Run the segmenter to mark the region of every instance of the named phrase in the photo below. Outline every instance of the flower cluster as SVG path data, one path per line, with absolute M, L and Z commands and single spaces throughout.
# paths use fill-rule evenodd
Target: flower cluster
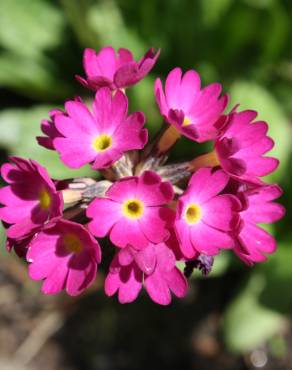
M 251 110 L 239 111 L 238 105 L 227 113 L 228 96 L 221 93 L 222 87 L 218 82 L 202 88 L 199 74 L 193 70 L 182 73 L 180 68 L 173 69 L 168 75 L 164 84 L 157 78 L 154 88 L 157 104 L 164 122 L 158 134 L 148 144 L 148 132 L 145 126 L 146 118 L 143 112 L 129 113 L 126 89 L 142 80 L 150 71 L 156 62 L 159 54 L 150 49 L 139 61 L 135 61 L 130 50 L 121 49 L 116 53 L 112 47 L 105 47 L 98 53 L 90 49 L 84 51 L 84 66 L 86 77 L 75 76 L 80 83 L 95 92 L 90 108 L 79 97 L 66 102 L 64 110 L 56 109 L 49 112 L 50 119 L 42 121 L 41 127 L 44 136 L 37 138 L 38 144 L 57 153 L 64 164 L 73 169 L 89 164 L 96 173 L 96 178 L 78 178 L 59 181 L 51 179 L 45 168 L 33 160 L 11 157 L 10 162 L 2 165 L 1 174 L 7 185 L 0 190 L 0 217 L 7 231 L 7 250 L 13 250 L 28 262 L 29 276 L 34 280 L 43 280 L 42 291 L 49 295 L 65 290 L 69 295 L 78 295 L 92 284 L 103 259 L 102 269 L 106 271 L 104 289 L 108 297 L 117 294 L 121 304 L 135 300 L 143 286 L 152 300 L 163 306 L 171 302 L 171 292 L 178 297 L 185 297 L 188 286 L 187 279 L 196 267 L 206 274 L 212 269 L 213 259 L 223 249 L 229 249 L 248 265 L 264 261 L 276 248 L 276 241 L 260 224 L 278 221 L 284 214 L 284 207 L 274 201 L 282 194 L 278 185 L 266 183 L 262 178 L 277 169 L 278 160 L 265 155 L 273 148 L 273 140 L 267 136 L 268 124 L 256 120 L 257 113 Z M 194 152 L 200 143 L 211 141 L 214 147 L 210 152 L 180 163 L 168 163 L 169 152 L 182 135 L 193 142 Z M 185 265 L 184 273 L 177 265 Z

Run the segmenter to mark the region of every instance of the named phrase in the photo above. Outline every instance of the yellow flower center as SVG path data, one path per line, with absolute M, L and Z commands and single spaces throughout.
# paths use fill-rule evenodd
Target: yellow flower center
M 49 193 L 46 189 L 42 189 L 40 192 L 39 197 L 39 203 L 40 207 L 44 210 L 48 210 L 51 204 L 51 197 Z
M 79 253 L 83 250 L 83 245 L 80 239 L 74 234 L 73 233 L 69 233 L 69 234 L 64 235 L 63 240 L 64 245 L 66 249 L 68 252 Z
M 112 145 L 112 137 L 106 134 L 102 134 L 102 135 L 96 137 L 93 142 L 93 148 L 98 152 L 104 151 L 111 147 Z
M 123 203 L 122 208 L 123 215 L 130 219 L 134 220 L 138 219 L 143 215 L 144 211 L 144 206 L 142 202 L 140 200 L 136 199 L 130 199 Z
M 184 217 L 187 223 L 191 225 L 198 223 L 201 219 L 202 215 L 201 207 L 198 205 L 194 203 L 190 204 L 186 209 Z
M 187 126 L 191 124 L 191 119 L 190 119 L 187 117 L 185 117 L 183 122 L 182 126 Z

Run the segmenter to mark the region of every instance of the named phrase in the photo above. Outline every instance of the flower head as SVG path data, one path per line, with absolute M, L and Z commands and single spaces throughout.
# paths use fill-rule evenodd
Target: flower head
M 161 113 L 167 122 L 175 126 L 178 131 L 183 135 L 194 141 L 201 142 L 214 139 L 218 133 L 218 129 L 217 125 L 222 114 L 228 102 L 227 95 L 220 97 L 221 91 L 221 85 L 217 83 L 212 84 L 202 89 L 199 75 L 196 71 L 192 70 L 187 71 L 182 78 L 182 69 L 176 68 L 171 71 L 167 77 L 164 92 L 161 80 L 157 79 L 155 83 L 155 94 L 157 103 Z
M 285 210 L 283 206 L 273 201 L 282 195 L 282 190 L 277 185 L 268 185 L 238 193 L 238 196 L 242 199 L 243 209 L 240 213 L 241 220 L 240 229 L 234 251 L 244 262 L 251 265 L 257 262 L 262 262 L 266 260 L 266 254 L 272 254 L 276 249 L 276 241 L 270 234 L 258 225 L 260 223 L 272 223 L 282 218 L 285 214 Z
M 112 243 L 114 257 L 106 274 L 105 293 L 109 296 L 117 294 L 120 303 L 133 302 L 143 286 L 153 301 L 162 305 L 170 304 L 172 292 L 178 297 L 184 297 L 187 291 L 187 281 L 196 267 L 205 275 L 210 273 L 217 254 L 224 248 L 230 249 L 242 260 L 250 265 L 265 260 L 277 247 L 273 237 L 261 228 L 261 223 L 273 222 L 284 216 L 284 208 L 273 201 L 281 195 L 281 189 L 276 185 L 265 184 L 260 178 L 276 169 L 278 160 L 264 156 L 273 146 L 273 141 L 267 135 L 267 123 L 259 121 L 254 122 L 256 115 L 254 111 L 237 112 L 238 105 L 228 114 L 223 113 L 229 100 L 227 95 L 221 95 L 221 85 L 217 83 L 202 88 L 199 74 L 192 69 L 183 74 L 180 68 L 173 69 L 166 78 L 165 88 L 159 78 L 155 83 L 156 100 L 162 115 L 169 125 L 164 124 L 149 144 L 144 114 L 140 111 L 128 115 L 128 99 L 125 89 L 143 79 L 154 65 L 159 54 L 150 49 L 139 61 L 135 61 L 129 49 L 121 49 L 116 53 L 112 47 L 106 47 L 97 52 L 87 48 L 84 53 L 85 78 L 76 76 L 82 84 L 95 92 L 90 111 L 79 97 L 66 102 L 64 111 L 56 109 L 49 112 L 50 118 L 42 121 L 41 128 L 44 135 L 37 138 L 39 145 L 58 152 L 63 163 L 74 169 L 88 164 L 100 173 L 92 177 L 78 177 L 53 181 L 44 168 L 34 161 L 13 157 L 12 162 L 2 165 L 1 174 L 8 185 L 0 189 L 0 217 L 7 232 L 6 249 L 29 261 L 29 276 L 35 280 L 43 280 L 42 291 L 46 294 L 53 294 L 64 290 L 75 297 L 89 287 L 95 278 L 101 258 L 101 249 L 95 238 L 108 237 Z M 214 150 L 179 163 L 168 161 L 171 149 L 182 135 L 198 143 L 214 140 Z M 176 266 L 177 261 L 184 265 L 183 273 Z
M 50 219 L 62 215 L 63 202 L 61 195 L 56 189 L 55 185 L 44 168 L 36 162 L 32 160 L 27 160 L 16 157 L 11 157 L 12 164 L 7 163 L 2 166 L 1 170 L 1 174 L 3 178 L 9 185 L 0 189 L 0 202 L 4 207 L 0 209 L 0 219 L 9 225 L 7 232 L 8 237 L 14 239 L 23 238 L 29 235 L 30 232 L 40 227 Z
M 173 192 L 172 185 L 168 182 L 162 182 L 160 177 L 152 171 L 145 171 L 141 176 L 124 178 L 114 183 L 106 193 L 106 198 L 96 198 L 89 206 L 87 210 L 87 216 L 93 219 L 89 224 L 89 229 L 96 237 L 105 237 L 108 233 L 112 243 L 119 247 L 123 248 L 129 245 L 140 249 L 146 247 L 150 242 L 154 243 L 158 243 L 167 239 L 169 235 L 168 228 L 172 227 L 172 222 L 174 217 L 174 213 L 170 208 L 163 207 L 173 199 Z
M 276 159 L 271 157 L 265 157 L 264 155 L 273 148 L 274 144 L 273 140 L 267 136 L 268 126 L 265 122 L 261 121 L 253 122 L 257 115 L 255 111 L 248 110 L 237 113 L 234 110 L 229 116 L 228 122 L 223 131 L 216 141 L 215 145 L 215 149 L 219 163 L 224 170 L 226 172 L 235 179 L 257 184 L 263 184 L 259 177 L 267 175 L 275 170 L 280 162 Z
M 138 251 L 131 247 L 127 247 L 119 252 L 115 257 L 110 267 L 110 270 L 105 282 L 105 291 L 107 295 L 111 296 L 118 292 L 118 298 L 120 303 L 128 303 L 134 301 L 137 297 L 142 287 L 143 281 L 146 290 L 152 300 L 157 303 L 163 305 L 168 305 L 171 301 L 171 291 L 178 297 L 182 297 L 186 295 L 187 289 L 187 283 L 185 278 L 181 272 L 175 267 L 175 257 L 172 251 L 165 242 L 157 244 L 150 244 L 145 248 L 140 251 Z
M 74 222 L 61 219 L 49 225 L 39 233 L 31 242 L 27 254 L 27 261 L 30 263 L 29 268 L 29 275 L 34 280 L 45 280 L 42 286 L 42 291 L 46 294 L 55 294 L 65 289 L 68 294 L 74 296 L 79 294 L 91 284 L 95 278 L 98 264 L 101 262 L 101 253 L 99 244 L 83 226 Z
M 214 172 L 209 168 L 202 168 L 193 175 L 186 191 L 179 199 L 176 218 L 174 227 L 180 243 L 182 253 L 188 258 L 194 258 L 198 257 L 199 253 L 210 256 L 218 254 L 219 250 L 223 248 L 231 248 L 235 245 L 233 239 L 229 232 L 234 228 L 238 221 L 237 211 L 240 206 L 239 202 L 235 196 L 227 194 L 220 194 L 227 184 L 229 178 L 221 169 Z
M 96 90 L 102 87 L 106 86 L 113 90 L 118 89 L 125 88 L 135 84 L 144 78 L 150 71 L 153 67 L 160 53 L 160 49 L 155 54 L 153 49 L 149 49 L 147 53 L 138 61 L 135 61 L 131 52 L 127 49 L 119 48 L 117 55 L 113 47 L 104 47 L 97 53 L 92 49 L 85 49 L 83 58 L 83 62 L 86 78 L 78 76 L 75 77 L 86 87 Z
M 68 166 L 72 168 L 78 168 L 88 163 L 92 163 L 93 169 L 101 169 L 110 166 L 122 156 L 124 152 L 136 149 L 142 149 L 146 144 L 148 137 L 148 130 L 143 128 L 145 121 L 143 113 L 137 112 L 127 116 L 128 106 L 128 101 L 126 96 L 121 91 L 117 91 L 114 96 L 108 88 L 102 88 L 96 94 L 93 106 L 93 114 L 81 101 L 68 101 L 65 106 L 67 114 L 58 114 L 55 118 L 55 124 L 57 129 L 64 137 L 58 137 L 53 140 L 53 145 L 60 154 L 62 161 Z

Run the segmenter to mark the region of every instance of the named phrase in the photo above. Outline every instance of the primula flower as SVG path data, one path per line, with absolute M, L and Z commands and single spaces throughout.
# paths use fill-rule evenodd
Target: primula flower
M 12 238 L 7 238 L 6 243 L 6 250 L 10 253 L 13 249 L 19 257 L 25 257 L 27 252 L 28 247 L 32 239 L 35 235 L 35 232 L 32 232 L 31 234 L 23 238 L 14 239 Z
M 202 89 L 199 75 L 196 71 L 192 70 L 187 71 L 182 78 L 182 70 L 179 68 L 175 68 L 168 74 L 165 85 L 165 91 L 164 93 L 161 80 L 157 79 L 155 83 L 155 94 L 157 103 L 161 113 L 167 122 L 173 125 L 183 135 L 194 141 L 203 142 L 214 139 L 218 132 L 218 126 L 221 115 L 227 105 L 228 101 L 227 95 L 220 97 L 221 91 L 221 85 L 217 83 L 212 84 Z
M 137 251 L 133 248 L 129 246 L 119 252 L 115 257 L 111 264 L 110 269 L 105 282 L 105 291 L 108 296 L 112 296 L 118 292 L 118 298 L 120 303 L 128 303 L 133 301 L 137 298 L 142 286 L 144 280 L 144 286 L 151 299 L 155 302 L 162 305 L 168 305 L 171 301 L 171 291 L 178 297 L 185 297 L 187 290 L 187 282 L 185 277 L 175 265 L 176 260 L 173 253 L 166 243 L 160 243 L 155 245 L 151 244 L 140 251 Z
M 136 149 L 142 149 L 146 144 L 148 137 L 148 133 L 147 129 L 143 129 L 145 118 L 142 112 L 137 112 L 132 114 L 127 117 L 128 107 L 128 100 L 124 93 L 118 90 L 114 96 L 108 88 L 102 88 L 96 94 L 93 106 L 93 114 L 81 101 L 69 101 L 64 105 L 68 114 L 59 114 L 55 116 L 55 125 L 57 129 L 64 137 L 58 137 L 53 140 L 53 144 L 55 148 L 59 153 L 63 162 L 68 166 L 72 168 L 78 168 L 88 163 L 92 163 L 92 169 L 101 169 L 110 166 L 122 156 L 124 152 Z
M 237 255 L 245 262 L 251 265 L 257 262 L 262 262 L 266 260 L 266 254 L 270 254 L 274 252 L 276 248 L 276 241 L 269 233 L 257 225 L 260 223 L 272 223 L 282 218 L 285 214 L 285 210 L 283 206 L 274 202 L 273 201 L 282 195 L 282 190 L 277 185 L 269 185 L 239 193 L 239 195 L 243 204 L 243 209 L 240 213 L 241 219 L 240 230 L 234 250 Z
M 8 237 L 14 239 L 22 239 L 30 234 L 34 230 L 40 227 L 50 219 L 62 215 L 63 202 L 61 195 L 57 190 L 53 182 L 50 178 L 45 168 L 44 168 L 36 162 L 32 160 L 27 160 L 16 157 L 11 157 L 12 164 L 7 163 L 2 166 L 1 170 L 1 174 L 3 178 L 9 185 L 0 189 L 0 202 L 4 207 L 0 209 L 0 219 L 9 225 L 7 232 Z
M 46 148 L 47 149 L 54 150 L 53 140 L 57 137 L 62 137 L 62 136 L 58 131 L 56 128 L 55 123 L 55 117 L 60 114 L 64 114 L 62 110 L 58 109 L 54 109 L 54 110 L 49 111 L 50 120 L 45 119 L 41 121 L 41 128 L 42 132 L 47 136 L 38 136 L 37 139 L 38 144 Z
M 257 114 L 253 111 L 237 112 L 238 105 L 228 114 L 223 113 L 228 101 L 227 95 L 221 95 L 221 85 L 217 83 L 202 88 L 198 73 L 191 69 L 183 75 L 180 68 L 173 69 L 167 77 L 164 89 L 160 78 L 155 81 L 155 95 L 161 114 L 170 125 L 164 125 L 147 146 L 148 132 L 144 127 L 145 119 L 143 112 L 128 113 L 128 100 L 124 89 L 141 80 L 153 67 L 160 53 L 149 50 L 139 61 L 135 61 L 129 49 L 119 49 L 118 53 L 111 47 L 105 47 L 98 53 L 91 49 L 86 49 L 84 55 L 85 78 L 76 76 L 82 84 L 95 91 L 91 111 L 79 97 L 65 103 L 65 111 L 56 109 L 49 112 L 50 118 L 42 121 L 41 128 L 44 135 L 37 138 L 39 145 L 58 152 L 62 161 L 71 168 L 78 168 L 89 163 L 96 170 L 101 170 L 98 176 L 56 180 L 52 181 L 44 168 L 34 161 L 13 157 L 11 164 L 4 164 L 1 170 L 2 176 L 8 185 L 0 190 L 0 217 L 7 232 L 6 248 L 29 262 L 29 276 L 35 280 L 43 280 L 42 291 L 48 295 L 64 291 L 73 296 L 81 293 L 94 281 L 101 258 L 100 246 L 94 237 L 108 237 L 115 248 L 114 256 L 106 273 L 105 291 L 108 296 L 117 294 L 121 303 L 131 302 L 136 299 L 143 285 L 153 301 L 162 305 L 170 304 L 172 292 L 178 297 L 184 297 L 187 290 L 187 281 L 196 267 L 206 276 L 211 270 L 215 257 L 223 248 L 230 249 L 242 260 L 250 265 L 264 261 L 267 254 L 275 252 L 276 244 L 275 239 L 258 225 L 276 221 L 284 215 L 284 208 L 273 201 L 282 194 L 278 186 L 265 184 L 260 178 L 276 170 L 278 160 L 264 156 L 275 144 L 267 135 L 267 123 L 254 121 Z M 199 143 L 214 140 L 214 150 L 181 163 L 168 162 L 169 152 L 181 135 Z M 183 274 L 175 265 L 178 261 L 185 266 Z
M 140 177 L 127 177 L 115 182 L 106 193 L 106 198 L 96 198 L 89 206 L 87 210 L 87 216 L 94 219 L 89 224 L 89 229 L 96 237 L 103 237 L 109 234 L 110 239 L 112 243 L 121 248 L 125 247 L 129 244 L 136 248 L 145 248 L 150 242 L 159 243 L 165 240 L 169 237 L 169 233 L 168 228 L 172 226 L 172 222 L 174 217 L 174 212 L 170 209 L 163 206 L 170 202 L 174 196 L 172 185 L 168 182 L 162 182 L 160 176 L 150 171 L 145 171 Z
M 234 245 L 233 237 L 228 233 L 235 227 L 238 222 L 238 216 L 236 211 L 240 208 L 240 204 L 236 197 L 232 195 L 224 194 L 219 195 L 228 183 L 229 177 L 221 169 L 213 172 L 211 168 L 202 168 L 193 175 L 185 192 L 179 199 L 177 207 L 177 213 L 174 227 L 180 242 L 181 250 L 185 257 L 190 258 L 198 257 L 198 253 L 210 256 L 218 254 L 221 248 L 232 248 Z
M 215 146 L 215 150 L 218 161 L 223 169 L 231 176 L 235 179 L 258 184 L 263 184 L 259 177 L 267 175 L 275 170 L 280 162 L 276 159 L 271 157 L 264 157 L 264 155 L 273 148 L 274 144 L 273 140 L 267 136 L 268 126 L 265 122 L 261 121 L 253 122 L 257 115 L 255 111 L 248 110 L 240 112 L 231 112 L 228 122 L 223 132 L 216 141 Z
M 84 68 L 86 75 L 86 79 L 79 76 L 75 77 L 86 87 L 96 90 L 102 87 L 106 86 L 113 90 L 127 87 L 135 84 L 144 78 L 150 71 L 153 67 L 160 53 L 159 49 L 155 55 L 153 48 L 149 50 L 139 61 L 135 61 L 131 52 L 127 49 L 120 48 L 116 56 L 115 50 L 111 47 L 106 47 L 101 49 L 98 53 L 92 49 L 85 49 L 83 59 Z
M 31 242 L 27 254 L 27 261 L 30 263 L 29 268 L 29 276 L 34 280 L 45 280 L 42 286 L 42 292 L 46 294 L 54 294 L 59 292 L 64 289 L 70 295 L 75 296 L 79 294 L 91 284 L 96 276 L 97 266 L 101 261 L 101 252 L 99 244 L 89 232 L 82 225 L 66 220 L 60 220 L 53 222 L 40 232 Z

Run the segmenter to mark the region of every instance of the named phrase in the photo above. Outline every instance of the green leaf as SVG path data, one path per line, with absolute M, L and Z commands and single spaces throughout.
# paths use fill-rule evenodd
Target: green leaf
M 24 95 L 37 99 L 49 99 L 54 100 L 64 98 L 71 94 L 71 89 L 61 80 L 57 78 L 54 64 L 44 57 L 40 56 L 34 59 L 25 56 L 21 57 L 18 55 L 8 52 L 0 54 L 0 85 L 13 88 Z
M 46 167 L 51 177 L 61 179 L 82 176 L 96 175 L 96 172 L 91 171 L 88 165 L 87 166 L 77 170 L 72 170 L 66 167 L 60 160 L 57 153 L 54 151 L 48 150 L 38 145 L 36 141 L 36 136 L 42 135 L 40 128 L 40 121 L 43 119 L 48 117 L 48 111 L 53 107 L 43 106 L 38 106 L 28 109 L 9 109 L 1 111 L 0 116 L 0 132 L 2 133 L 0 137 L 0 145 L 9 150 L 10 154 L 33 159 Z
M 270 92 L 263 87 L 255 83 L 244 81 L 237 81 L 232 86 L 230 91 L 231 101 L 231 105 L 240 104 L 239 110 L 250 109 L 258 111 L 258 115 L 257 119 L 266 121 L 269 125 L 269 130 L 268 134 L 275 140 L 275 147 L 268 155 L 274 156 L 280 160 L 280 165 L 277 171 L 267 177 L 268 180 L 276 182 L 285 174 L 286 168 L 291 150 L 290 140 L 292 132 L 287 118 L 282 108 L 279 103 Z
M 216 25 L 220 20 L 221 18 L 227 11 L 233 1 L 234 0 L 201 0 L 202 13 L 202 17 L 203 23 L 207 26 L 211 27 Z
M 137 32 L 132 31 L 126 27 L 122 14 L 115 1 L 109 0 L 99 2 L 93 5 L 88 12 L 88 23 L 91 28 L 96 34 L 101 45 L 106 45 L 110 44 L 116 48 L 125 47 L 131 50 L 134 54 L 141 55 L 147 50 L 147 48 L 139 37 Z
M 270 7 L 275 1 L 276 0 L 244 0 L 247 4 L 255 8 L 262 8 L 262 9 Z
M 224 339 L 229 350 L 241 353 L 250 351 L 266 342 L 281 330 L 285 322 L 284 318 L 279 314 L 274 311 L 268 309 L 261 305 L 258 300 L 259 295 L 265 287 L 265 280 L 263 275 L 258 273 L 253 275 L 243 289 L 230 305 L 224 315 L 223 328 Z
M 261 271 L 264 275 L 267 282 L 260 296 L 261 303 L 270 308 L 286 314 L 291 314 L 292 310 L 292 294 L 291 290 L 286 288 L 291 285 L 292 277 L 291 260 L 292 262 L 292 241 L 288 242 L 280 243 L 277 252 L 270 257 L 268 261 L 264 265 L 260 266 Z
M 42 0 L 0 0 L 0 44 L 5 48 L 17 52 L 18 55 L 25 55 L 30 56 L 38 54 L 42 50 L 54 47 L 59 44 L 64 27 L 64 20 L 60 11 L 50 2 Z

